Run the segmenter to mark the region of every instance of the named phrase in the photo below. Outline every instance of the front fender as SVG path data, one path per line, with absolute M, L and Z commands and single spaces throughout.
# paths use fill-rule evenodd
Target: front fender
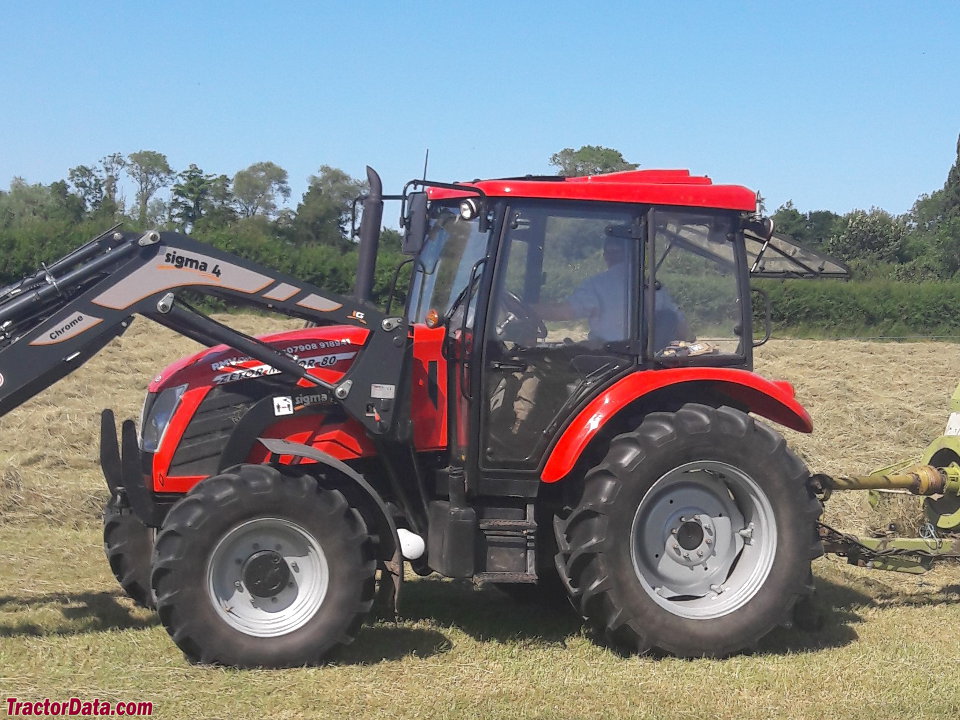
M 281 439 L 259 438 L 259 442 L 265 446 L 270 453 L 278 457 L 285 456 L 310 459 L 335 471 L 351 481 L 364 495 L 370 501 L 368 505 L 374 513 L 376 521 L 374 531 L 379 536 L 380 560 L 392 560 L 400 545 L 396 525 L 382 497 L 361 475 L 348 465 L 328 454 L 313 447 Z
M 541 474 L 541 481 L 548 483 L 557 482 L 572 470 L 584 449 L 610 419 L 631 403 L 654 391 L 673 386 L 678 388 L 688 383 L 706 384 L 711 391 L 730 398 L 734 402 L 772 421 L 801 432 L 811 432 L 813 427 L 809 413 L 795 400 L 793 387 L 787 382 L 768 380 L 752 372 L 738 369 L 695 367 L 640 371 L 623 378 L 589 403 L 564 430 L 551 452 Z

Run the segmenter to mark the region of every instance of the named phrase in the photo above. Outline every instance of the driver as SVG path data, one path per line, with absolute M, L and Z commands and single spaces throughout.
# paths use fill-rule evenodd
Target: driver
M 595 344 L 613 342 L 627 339 L 629 332 L 629 269 L 627 239 L 607 236 L 604 243 L 603 257 L 608 269 L 583 281 L 563 303 L 535 305 L 534 309 L 543 320 L 572 320 L 586 318 L 589 324 L 588 341 Z M 658 287 L 656 295 L 656 323 L 671 336 L 664 342 L 659 342 L 662 333 L 657 331 L 658 349 L 671 340 L 688 338 L 689 332 L 684 315 L 665 289 Z

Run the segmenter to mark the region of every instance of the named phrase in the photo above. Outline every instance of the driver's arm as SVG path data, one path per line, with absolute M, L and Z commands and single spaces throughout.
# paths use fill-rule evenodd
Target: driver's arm
M 538 303 L 530 305 L 534 312 L 542 319 L 546 321 L 556 321 L 573 320 L 579 317 L 574 308 L 567 302 L 559 303 Z
M 596 294 L 593 290 L 590 279 L 575 289 L 565 301 L 557 303 L 543 303 L 533 304 L 532 307 L 539 317 L 546 321 L 559 321 L 574 320 L 594 317 L 599 311 L 599 301 Z

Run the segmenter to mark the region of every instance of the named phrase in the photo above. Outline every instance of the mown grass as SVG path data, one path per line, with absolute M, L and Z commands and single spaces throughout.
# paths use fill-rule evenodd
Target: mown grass
M 517 604 L 493 588 L 476 589 L 465 583 L 410 577 L 401 600 L 400 623 L 375 622 L 326 666 L 282 671 L 240 671 L 191 665 L 182 657 L 152 613 L 137 608 L 121 594 L 103 558 L 97 513 L 106 495 L 95 460 L 99 408 L 114 406 L 120 416 L 137 416 L 145 384 L 158 367 L 196 346 L 140 322 L 131 332 L 70 378 L 0 421 L 0 647 L 0 691 L 22 699 L 69 698 L 152 701 L 155 717 L 260 718 L 447 718 L 694 718 L 837 718 L 944 717 L 960 708 L 960 691 L 952 681 L 960 632 L 960 568 L 947 565 L 921 577 L 873 573 L 828 558 L 815 562 L 818 602 L 826 625 L 816 634 L 793 628 L 774 631 L 754 653 L 720 661 L 622 657 L 594 642 L 572 615 L 561 610 Z M 787 432 L 789 441 L 815 470 L 858 473 L 917 452 L 943 430 L 949 397 L 960 374 L 960 347 L 940 344 L 897 345 L 787 341 L 762 347 L 757 370 L 795 383 L 818 426 L 812 437 Z M 857 533 L 874 519 L 862 499 L 855 496 L 830 500 L 829 522 Z M 274 326 L 268 319 L 241 318 L 248 332 Z

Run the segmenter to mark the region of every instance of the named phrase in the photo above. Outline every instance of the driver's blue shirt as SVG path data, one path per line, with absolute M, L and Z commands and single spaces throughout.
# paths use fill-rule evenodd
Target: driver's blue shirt
M 629 332 L 630 309 L 629 304 L 629 263 L 620 263 L 604 271 L 583 281 L 568 298 L 567 302 L 578 317 L 588 317 L 590 329 L 588 339 L 600 342 L 612 342 L 627 339 Z M 658 289 L 656 295 L 657 311 L 664 310 L 679 315 L 680 311 L 676 304 L 665 290 Z

